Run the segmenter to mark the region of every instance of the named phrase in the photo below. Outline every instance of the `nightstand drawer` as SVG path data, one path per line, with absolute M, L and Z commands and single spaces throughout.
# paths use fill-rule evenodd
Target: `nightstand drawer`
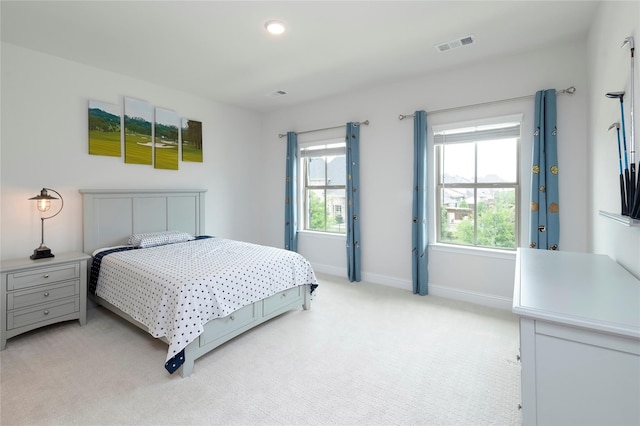
M 12 273 L 7 275 L 7 291 L 17 290 L 37 285 L 79 278 L 80 272 L 80 263 L 76 262 L 71 264 L 65 264 L 57 266 L 46 267 L 35 269 L 31 269 L 27 271 Z
M 72 297 L 74 298 L 65 299 L 52 303 L 45 304 L 35 308 L 30 308 L 12 311 L 7 313 L 7 330 L 26 326 L 50 320 L 70 314 L 72 314 L 79 311 L 79 297 Z
M 80 294 L 80 279 L 72 281 L 68 281 L 63 283 L 37 287 L 36 289 L 31 289 L 12 292 L 7 294 L 7 310 L 19 309 L 38 304 L 45 303 L 78 295 Z

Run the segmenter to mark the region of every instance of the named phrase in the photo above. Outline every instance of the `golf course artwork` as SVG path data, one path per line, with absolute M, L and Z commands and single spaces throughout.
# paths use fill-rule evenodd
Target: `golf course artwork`
M 182 160 L 186 162 L 203 162 L 202 137 L 202 123 L 198 121 L 190 120 L 183 118 L 182 121 L 181 131 L 182 139 Z
M 95 155 L 112 156 L 121 157 L 121 108 L 119 105 L 93 100 L 89 100 L 88 119 L 89 143 L 89 154 Z
M 176 112 L 159 108 L 155 108 L 155 141 L 154 152 L 155 156 L 154 167 L 160 169 L 178 170 L 179 150 L 179 134 L 180 118 Z
M 125 97 L 124 104 L 125 113 L 124 118 L 125 163 L 134 164 L 146 164 L 151 165 L 153 160 L 152 153 L 153 143 L 152 136 L 153 108 L 151 104 L 145 101 L 127 97 Z
M 88 120 L 89 154 L 107 156 L 122 157 L 122 149 L 124 139 L 124 163 L 152 165 L 157 169 L 178 170 L 180 158 L 185 162 L 203 162 L 202 131 L 202 122 L 180 117 L 178 113 L 172 110 L 156 107 L 146 101 L 124 96 L 124 114 L 122 114 L 122 105 L 95 100 L 88 100 Z

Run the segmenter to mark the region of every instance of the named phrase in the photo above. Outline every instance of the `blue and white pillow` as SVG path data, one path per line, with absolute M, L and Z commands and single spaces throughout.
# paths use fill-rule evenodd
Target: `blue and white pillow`
M 127 243 L 135 247 L 145 248 L 162 245 L 188 241 L 196 239 L 190 233 L 178 231 L 162 231 L 160 232 L 156 232 L 136 234 L 131 235 Z

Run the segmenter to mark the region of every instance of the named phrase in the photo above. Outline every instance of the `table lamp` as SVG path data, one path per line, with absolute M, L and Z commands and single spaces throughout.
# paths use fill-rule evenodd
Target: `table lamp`
M 47 217 L 41 217 L 41 243 L 39 247 L 35 249 L 33 254 L 29 257 L 32 259 L 37 259 L 53 257 L 55 256 L 48 247 L 44 243 L 44 221 L 54 217 L 60 213 L 63 207 L 64 203 L 62 196 L 55 190 L 48 188 L 43 188 L 40 194 L 28 200 L 35 200 L 37 204 L 36 205 L 38 210 L 43 213 L 49 211 L 51 204 L 51 200 L 56 200 L 59 198 L 49 195 L 47 191 L 51 191 L 58 195 L 61 202 L 59 209 L 55 214 Z

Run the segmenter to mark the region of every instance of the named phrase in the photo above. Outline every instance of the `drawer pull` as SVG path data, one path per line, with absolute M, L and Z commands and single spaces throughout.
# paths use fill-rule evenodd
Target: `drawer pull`
M 230 321 L 231 319 L 232 321 L 236 319 L 235 318 L 232 314 L 230 317 Z
M 49 292 L 45 292 L 43 295 L 45 297 L 47 297 L 51 294 Z
M 49 314 L 49 310 L 45 310 L 43 313 L 45 316 Z
M 50 275 L 48 274 L 44 274 L 43 278 L 44 277 L 45 278 L 49 278 Z

